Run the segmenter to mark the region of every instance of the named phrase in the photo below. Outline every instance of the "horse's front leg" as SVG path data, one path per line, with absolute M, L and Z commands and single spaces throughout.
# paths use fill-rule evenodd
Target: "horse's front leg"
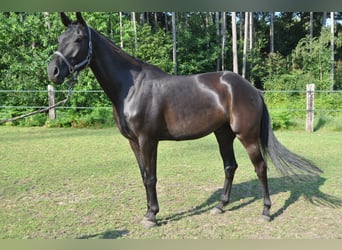
M 147 200 L 147 212 L 144 219 L 141 222 L 144 227 L 149 228 L 153 227 L 157 224 L 156 215 L 159 211 L 158 199 L 157 198 L 156 185 L 157 181 L 156 168 L 157 150 L 158 142 L 143 138 L 139 138 L 138 142 L 130 141 L 130 144 L 134 152 L 138 162 L 140 169 L 143 182 L 145 187 Z

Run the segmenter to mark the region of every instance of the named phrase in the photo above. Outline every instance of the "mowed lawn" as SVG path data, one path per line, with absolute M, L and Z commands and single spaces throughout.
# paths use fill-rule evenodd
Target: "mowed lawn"
M 127 140 L 121 136 L 116 128 L 96 129 L 64 129 L 1 127 L 0 128 L 0 238 L 24 239 L 28 238 L 41 239 L 95 239 L 99 238 L 118 239 L 126 238 L 141 239 L 157 238 L 168 239 L 194 239 L 198 238 L 211 239 L 259 239 L 271 238 L 292 239 L 297 238 L 314 239 L 318 238 L 331 239 L 342 239 L 342 132 L 319 131 L 312 133 L 297 131 L 276 132 L 278 139 L 291 150 L 308 158 L 317 164 L 325 173 L 314 180 L 303 183 L 294 183 L 288 182 L 276 172 L 273 166 L 269 165 L 269 184 L 273 206 L 271 210 L 272 222 L 259 221 L 262 208 L 261 190 L 252 166 L 245 151 L 237 140 L 235 144 L 236 157 L 239 164 L 232 191 L 232 199 L 223 215 L 211 215 L 210 210 L 218 203 L 224 179 L 223 168 L 214 136 L 210 135 L 199 140 L 179 142 L 161 142 L 159 147 L 158 162 L 158 193 L 160 209 L 158 216 L 158 226 L 147 230 L 139 224 L 146 210 L 146 198 L 139 170 Z

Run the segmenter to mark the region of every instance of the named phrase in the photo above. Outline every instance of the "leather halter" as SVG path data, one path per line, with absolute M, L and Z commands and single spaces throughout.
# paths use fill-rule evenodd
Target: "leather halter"
M 67 58 L 59 51 L 54 52 L 54 54 L 59 56 L 64 62 L 68 67 L 71 74 L 75 73 L 79 71 L 84 67 L 90 64 L 92 53 L 91 29 L 87 25 L 89 41 L 88 46 L 88 52 L 87 56 L 84 60 L 79 63 L 75 65 L 71 65 L 71 64 Z

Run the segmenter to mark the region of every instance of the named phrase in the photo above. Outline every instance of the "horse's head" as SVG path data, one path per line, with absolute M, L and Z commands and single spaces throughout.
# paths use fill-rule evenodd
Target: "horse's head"
M 76 21 L 72 21 L 63 13 L 61 13 L 61 17 L 62 23 L 68 28 L 58 39 L 59 43 L 58 50 L 56 51 L 54 56 L 47 68 L 49 80 L 53 81 L 55 83 L 59 84 L 63 83 L 64 79 L 71 74 L 79 71 L 86 67 L 90 62 L 92 51 L 91 30 L 83 19 L 80 13 L 76 13 L 77 19 Z

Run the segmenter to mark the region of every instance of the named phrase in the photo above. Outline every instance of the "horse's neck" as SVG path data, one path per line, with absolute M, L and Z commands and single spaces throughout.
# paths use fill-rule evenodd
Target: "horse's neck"
M 134 83 L 135 79 L 141 70 L 140 62 L 132 58 L 120 49 L 114 45 L 108 40 L 98 33 L 93 30 L 93 59 L 91 62 L 90 66 L 94 74 L 104 91 L 114 104 L 120 101 L 124 94 L 125 96 L 129 89 Z
M 129 90 L 134 83 L 137 77 L 142 70 L 141 63 L 128 55 L 104 37 L 95 31 L 92 32 L 93 52 L 93 56 L 90 65 L 91 69 L 102 88 L 113 104 L 113 108 L 115 119 L 121 130 L 125 135 L 126 125 L 123 113 L 124 100 L 127 95 Z

